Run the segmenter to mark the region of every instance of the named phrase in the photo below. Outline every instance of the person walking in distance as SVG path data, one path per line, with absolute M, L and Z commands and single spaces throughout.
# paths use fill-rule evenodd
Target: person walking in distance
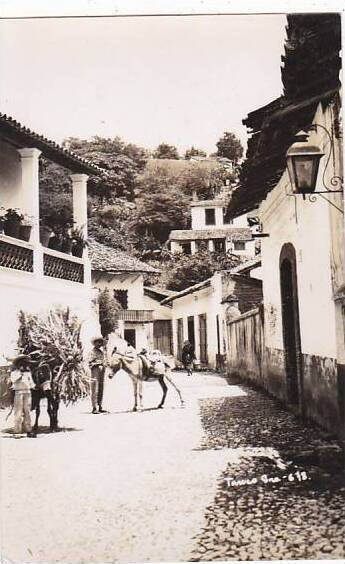
M 92 412 L 93 414 L 100 413 L 106 413 L 102 406 L 104 387 L 104 379 L 105 369 L 107 362 L 104 347 L 104 340 L 102 336 L 97 336 L 92 339 L 93 348 L 89 355 L 88 362 L 91 373 L 91 394 Z
M 194 347 L 187 339 L 184 343 L 182 351 L 182 362 L 184 367 L 187 372 L 187 375 L 191 376 L 192 375 L 193 367 L 193 362 L 196 358 L 195 355 Z

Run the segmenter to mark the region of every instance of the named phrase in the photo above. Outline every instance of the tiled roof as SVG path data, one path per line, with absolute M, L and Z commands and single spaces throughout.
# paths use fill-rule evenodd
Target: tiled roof
M 263 107 L 249 113 L 243 124 L 247 126 L 249 137 L 246 159 L 242 166 L 240 174 L 240 184 L 234 193 L 227 210 L 227 217 L 235 217 L 257 208 L 270 191 L 277 185 L 286 167 L 286 151 L 294 141 L 296 133 L 311 123 L 318 105 L 321 101 L 324 107 L 334 101 L 335 125 L 340 120 L 340 102 L 338 93 L 340 86 L 339 72 L 341 68 L 341 15 L 334 13 L 317 14 L 288 14 L 287 38 L 285 44 L 285 54 L 282 58 L 281 76 L 284 89 L 284 95 Z M 335 135 L 339 137 L 339 132 L 335 129 Z
M 211 287 L 211 278 L 210 278 L 206 280 L 189 287 L 179 292 L 176 292 L 171 296 L 162 300 L 161 304 L 164 305 L 173 302 L 174 300 L 184 296 L 195 292 L 207 287 Z
M 259 255 L 242 263 L 231 269 L 231 274 L 240 274 L 250 272 L 252 269 L 257 268 L 261 266 L 261 255 Z
M 155 299 L 159 299 L 159 301 L 160 301 L 166 297 L 169 297 L 175 294 L 176 292 L 171 290 L 167 290 L 167 289 L 156 286 L 144 286 L 144 295 L 146 295 Z
M 91 262 L 91 267 L 93 271 L 112 272 L 129 272 L 152 273 L 157 273 L 157 270 L 143 262 L 121 251 L 105 245 L 91 239 L 89 242 L 89 254 Z
M 215 239 L 219 238 L 223 238 L 227 237 L 234 241 L 246 241 L 252 239 L 252 233 L 250 228 L 230 228 L 209 229 L 197 230 L 175 230 L 171 231 L 169 238 L 170 241 L 178 241 L 201 240 Z
M 108 172 L 73 152 L 61 146 L 55 142 L 29 129 L 11 117 L 4 114 L 0 113 L 0 136 L 11 141 L 15 145 L 22 148 L 26 147 L 39 149 L 45 157 L 60 165 L 65 167 L 75 173 L 82 173 L 106 176 Z
M 217 198 L 208 200 L 204 200 L 192 201 L 190 205 L 192 206 L 190 207 L 212 207 L 225 206 L 227 201 L 226 202 L 226 198 L 221 198 Z

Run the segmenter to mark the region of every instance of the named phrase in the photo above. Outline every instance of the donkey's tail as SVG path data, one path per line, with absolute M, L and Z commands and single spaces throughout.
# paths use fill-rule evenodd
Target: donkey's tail
M 179 389 L 171 378 L 166 374 L 164 374 L 164 378 L 172 385 L 177 392 L 179 396 L 182 408 L 184 405 L 184 401 L 181 393 Z

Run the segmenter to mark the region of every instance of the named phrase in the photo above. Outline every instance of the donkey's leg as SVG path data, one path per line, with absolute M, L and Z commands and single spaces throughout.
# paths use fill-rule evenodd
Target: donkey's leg
M 138 391 L 139 409 L 142 410 L 143 408 L 143 383 L 141 379 L 139 379 L 137 385 Z
M 33 428 L 33 432 L 36 433 L 37 433 L 38 428 L 38 424 L 40 413 L 40 400 L 41 398 L 38 394 L 33 401 L 35 406 L 34 408 L 35 410 L 35 422 Z
M 53 431 L 58 431 L 59 427 L 58 426 L 58 415 L 59 403 L 59 399 L 57 398 L 53 398 L 52 402 L 53 416 Z
M 46 394 L 47 400 L 47 410 L 49 415 L 50 421 L 50 430 L 53 432 L 58 430 L 58 423 L 57 416 L 59 405 L 59 399 L 54 397 L 52 392 L 47 390 Z
M 158 408 L 162 408 L 164 404 L 167 393 L 167 389 L 168 389 L 164 380 L 164 378 L 162 375 L 158 380 L 160 385 L 161 385 L 163 392 L 163 396 L 161 401 L 159 405 L 158 404 Z
M 46 392 L 47 404 L 47 411 L 49 416 L 50 424 L 50 431 L 54 431 L 54 422 L 53 403 L 53 399 L 52 395 L 50 391 L 48 391 Z
M 32 429 L 34 433 L 36 433 L 38 428 L 38 424 L 40 412 L 40 394 L 38 390 L 31 390 L 31 410 L 35 410 L 35 421 Z
M 184 406 L 184 401 L 181 393 L 179 389 L 171 378 L 166 374 L 165 373 L 165 377 L 168 382 L 174 387 L 178 394 L 180 399 L 181 405 L 182 406 Z
M 138 390 L 138 382 L 136 378 L 132 378 L 133 387 L 134 393 L 134 404 L 133 411 L 137 411 L 137 407 L 138 401 L 137 402 Z

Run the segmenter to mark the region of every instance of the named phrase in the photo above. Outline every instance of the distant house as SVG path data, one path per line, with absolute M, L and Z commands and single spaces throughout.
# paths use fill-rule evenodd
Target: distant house
M 177 360 L 181 361 L 181 354 L 184 341 L 188 339 L 194 346 L 197 362 L 200 366 L 214 369 L 219 368 L 223 365 L 227 347 L 225 322 L 228 309 L 235 304 L 241 314 L 261 304 L 262 298 L 262 282 L 254 278 L 225 271 L 221 271 L 216 273 L 210 278 L 164 299 L 161 304 L 172 306 L 173 332 L 173 352 Z
M 95 331 L 99 331 L 98 322 L 92 307 L 91 271 L 86 248 L 82 258 L 48 248 L 41 243 L 40 234 L 39 199 L 39 159 L 41 155 L 50 160 L 70 170 L 73 194 L 73 212 L 76 225 L 82 228 L 86 238 L 87 234 L 87 183 L 88 175 L 102 175 L 104 171 L 45 137 L 32 131 L 10 117 L 0 113 L 0 205 L 7 210 L 17 209 L 19 214 L 28 215 L 31 225 L 21 225 L 9 219 L 0 221 L 0 317 L 3 323 L 0 338 L 0 355 L 12 356 L 17 346 L 18 332 L 18 313 L 20 309 L 28 313 L 43 314 L 55 307 L 69 308 L 82 322 L 82 339 L 86 348 L 90 343 L 90 337 Z
M 92 271 L 92 285 L 99 290 L 109 289 L 113 297 L 122 308 L 119 312 L 120 331 L 125 339 L 138 350 L 145 348 L 158 348 L 162 347 L 163 335 L 168 332 L 166 320 L 170 326 L 170 308 L 162 306 L 158 303 L 168 294 L 160 294 L 159 299 L 151 299 L 144 290 L 144 275 L 156 273 L 155 269 L 141 261 L 121 251 L 95 241 L 91 239 L 89 247 Z M 165 342 L 164 353 L 170 354 L 170 347 Z
M 288 404 L 296 411 L 344 437 L 345 377 L 345 273 L 344 204 L 342 159 L 341 106 L 339 71 L 341 67 L 341 23 L 339 14 L 297 14 L 288 16 L 287 37 L 281 74 L 285 94 L 269 104 L 250 113 L 243 122 L 253 134 L 248 143 L 247 160 L 241 176 L 241 182 L 229 205 L 229 216 L 241 216 L 251 210 L 251 216 L 256 215 L 262 231 L 261 252 L 264 305 L 263 317 L 252 320 L 251 329 L 248 320 L 229 322 L 229 335 L 232 345 L 228 358 L 231 370 L 251 379 Z M 295 176 L 288 175 L 287 154 L 293 150 L 300 155 L 294 168 Z M 303 154 L 316 154 L 320 170 L 304 163 Z M 239 342 L 244 328 L 251 337 L 245 347 Z M 295 135 L 305 129 L 297 145 Z M 252 363 L 253 370 L 249 370 L 246 359 Z M 299 189 L 296 181 L 297 172 L 301 183 Z M 317 187 L 310 188 L 313 178 Z M 263 340 L 261 344 L 260 326 Z
M 213 252 L 219 252 L 223 253 L 230 252 L 237 255 L 249 257 L 255 255 L 255 241 L 252 236 L 252 231 L 248 226 L 246 215 L 232 219 L 226 217 L 225 213 L 227 204 L 225 198 L 217 198 L 210 200 L 206 200 L 192 201 L 190 205 L 191 209 L 191 229 L 187 230 L 172 230 L 169 237 L 170 248 L 173 253 L 178 252 L 182 252 L 186 254 L 195 254 L 200 248 L 204 247 Z

